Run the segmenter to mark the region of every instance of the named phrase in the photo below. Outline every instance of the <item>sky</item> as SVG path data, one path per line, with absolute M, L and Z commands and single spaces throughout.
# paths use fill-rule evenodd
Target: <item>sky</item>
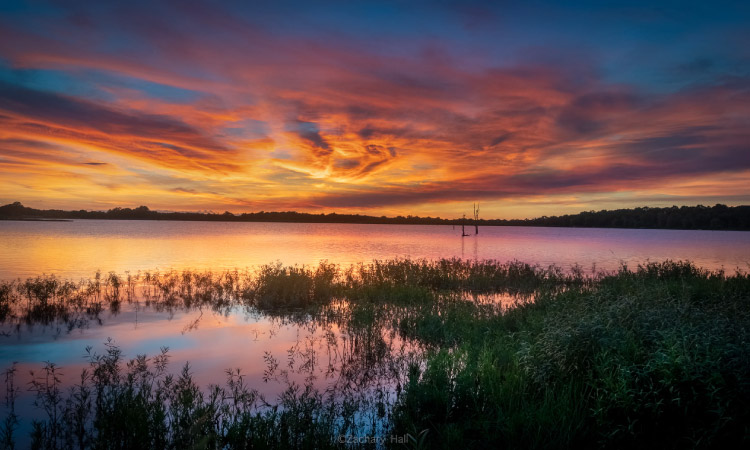
M 131 0 L 124 2 L 24 2 L 0 1 L 0 204 L 19 201 L 31 207 L 98 210 L 143 205 L 166 211 L 296 211 L 459 217 L 479 201 L 483 218 L 519 218 L 641 206 L 750 204 L 750 2 L 660 1 L 507 2 L 455 1 L 331 1 L 218 2 Z

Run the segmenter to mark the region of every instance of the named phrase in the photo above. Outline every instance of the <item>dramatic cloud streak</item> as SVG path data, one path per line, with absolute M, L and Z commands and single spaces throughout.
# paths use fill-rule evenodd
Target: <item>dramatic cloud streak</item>
M 372 5 L 331 4 L 325 11 L 305 4 L 278 4 L 275 8 L 215 7 L 209 4 L 176 2 L 157 7 L 131 2 L 113 8 L 88 4 L 26 8 L 20 4 L 9 7 L 0 20 L 0 198 L 43 206 L 92 208 L 141 203 L 164 209 L 283 209 L 457 215 L 475 200 L 484 201 L 486 213 L 502 217 L 566 212 L 601 206 L 714 202 L 747 203 L 750 197 L 750 63 L 747 7 L 735 6 L 720 12 L 634 6 L 624 21 L 619 10 L 591 5 L 543 6 L 555 20 L 538 18 L 526 9 L 486 6 Z M 592 12 L 574 13 L 585 6 Z

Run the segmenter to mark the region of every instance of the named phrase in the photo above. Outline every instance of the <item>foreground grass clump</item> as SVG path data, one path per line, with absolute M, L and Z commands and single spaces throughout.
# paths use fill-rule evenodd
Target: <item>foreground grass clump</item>
M 621 448 L 726 448 L 750 441 L 750 280 L 747 275 L 726 276 L 702 271 L 689 264 L 667 262 L 603 277 L 592 286 L 539 297 L 535 303 L 523 305 L 504 314 L 462 321 L 463 337 L 459 345 L 449 348 L 435 348 L 422 370 L 414 368 L 404 394 L 396 408 L 395 428 L 430 428 L 431 446 L 441 448 L 497 446 L 507 448 L 598 446 Z
M 165 348 L 160 355 L 150 359 L 142 355 L 128 361 L 124 360 L 120 348 L 108 341 L 105 354 L 89 354 L 89 368 L 82 372 L 78 383 L 65 390 L 61 387 L 60 369 L 49 362 L 34 378 L 29 388 L 35 394 L 35 405 L 44 412 L 42 419 L 33 422 L 30 447 L 35 449 L 92 448 L 121 449 L 204 449 L 213 448 L 258 449 L 297 448 L 305 449 L 336 448 L 335 436 L 345 433 L 354 421 L 353 412 L 341 408 L 342 402 L 337 402 L 307 386 L 289 385 L 274 405 L 269 405 L 257 390 L 249 388 L 244 375 L 237 370 L 226 370 L 226 382 L 202 389 L 195 383 L 188 364 L 177 375 L 167 372 L 168 354 Z M 4 448 L 14 448 L 13 425 L 17 425 L 17 417 L 11 417 L 0 432 Z M 13 368 L 6 373 L 6 383 L 12 392 L 14 372 Z
M 61 388 L 54 365 L 48 364 L 31 385 L 43 413 L 33 426 L 32 441 L 37 448 L 304 448 L 353 447 L 338 440 L 339 436 L 412 436 L 411 445 L 426 448 L 730 448 L 750 445 L 750 275 L 705 271 L 688 263 L 670 261 L 586 276 L 578 267 L 569 272 L 512 262 L 451 260 L 431 261 L 381 261 L 344 268 L 325 263 L 315 267 L 264 266 L 255 272 L 197 273 L 188 271 L 144 274 L 120 279 L 114 274 L 75 284 L 46 277 L 0 284 L 0 312 L 3 323 L 36 323 L 93 315 L 122 301 L 144 301 L 158 308 L 194 308 L 206 306 L 222 311 L 239 305 L 260 314 L 292 318 L 296 321 L 328 320 L 347 332 L 349 350 L 346 366 L 339 367 L 340 384 L 371 392 L 370 400 L 351 397 L 338 388 L 320 392 L 313 387 L 292 385 L 277 399 L 266 399 L 238 373 L 229 371 L 225 385 L 198 388 L 187 369 L 172 375 L 166 369 L 167 354 L 124 362 L 117 347 L 110 345 L 105 355 L 90 357 L 90 366 L 74 387 Z M 389 333 L 422 350 L 400 373 L 381 337 Z M 0 441 L 11 447 L 18 419 L 12 408 L 0 430 Z M 512 308 L 486 299 L 498 294 L 512 294 L 518 301 Z M 395 401 L 371 401 L 395 393 Z M 404 448 L 385 439 L 381 447 Z M 388 383 L 380 382 L 377 374 L 388 374 Z M 6 381 L 15 393 L 11 370 Z

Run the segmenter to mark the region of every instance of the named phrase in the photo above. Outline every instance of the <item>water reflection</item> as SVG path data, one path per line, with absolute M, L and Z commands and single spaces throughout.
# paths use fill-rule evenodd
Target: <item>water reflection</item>
M 345 265 L 380 259 L 405 258 L 448 258 L 518 260 L 545 266 L 552 264 L 567 268 L 577 263 L 589 268 L 594 262 L 601 269 L 614 270 L 623 262 L 632 265 L 648 261 L 687 260 L 707 269 L 749 267 L 750 233 L 723 231 L 545 228 L 523 227 L 483 227 L 479 234 L 461 238 L 461 230 L 446 226 L 247 223 L 120 221 L 25 222 L 0 221 L 0 279 L 24 278 L 42 273 L 54 273 L 65 278 L 89 277 L 98 269 L 135 272 L 160 268 L 218 270 L 252 267 L 278 260 L 286 265 L 301 264 L 315 265 L 322 260 Z
M 383 415 L 374 422 L 364 411 L 389 411 L 403 383 L 407 367 L 419 360 L 420 348 L 404 339 L 392 325 L 391 316 L 364 311 L 345 298 L 329 296 L 314 305 L 292 305 L 286 295 L 298 295 L 286 278 L 279 284 L 265 279 L 267 286 L 257 283 L 278 270 L 276 265 L 258 273 L 231 271 L 221 273 L 203 272 L 151 272 L 121 277 L 113 273 L 75 283 L 50 276 L 0 284 L 0 366 L 9 367 L 16 361 L 16 384 L 35 387 L 19 393 L 17 411 L 26 421 L 21 434 L 28 432 L 29 419 L 41 414 L 31 406 L 41 388 L 34 384 L 50 378 L 42 368 L 47 360 L 55 363 L 55 374 L 64 390 L 74 387 L 79 375 L 92 364 L 83 351 L 89 347 L 94 354 L 106 354 L 108 338 L 130 359 L 140 355 L 158 355 L 162 347 L 167 347 L 171 370 L 177 370 L 189 361 L 191 378 L 200 387 L 219 383 L 224 369 L 243 376 L 257 397 L 259 407 L 271 408 L 291 390 L 295 392 L 301 387 L 357 406 L 356 420 L 375 423 L 386 419 Z M 325 268 L 312 273 L 298 273 L 302 282 L 320 280 Z
M 416 349 L 402 340 L 393 330 L 353 322 L 346 312 L 350 310 L 341 299 L 324 310 L 315 312 L 288 310 L 274 314 L 264 313 L 252 306 L 235 303 L 202 304 L 144 296 L 134 300 L 93 302 L 87 306 L 68 302 L 68 310 L 60 306 L 40 312 L 40 308 L 17 305 L 0 326 L 0 365 L 7 367 L 14 361 L 20 361 L 24 370 L 49 359 L 66 368 L 66 373 L 75 373 L 85 366 L 80 357 L 87 346 L 100 350 L 104 341 L 110 337 L 129 355 L 157 353 L 162 346 L 169 347 L 172 361 L 179 366 L 190 360 L 196 380 L 207 385 L 225 368 L 237 368 L 258 382 L 313 384 L 318 388 L 326 387 L 316 383 L 344 376 L 338 384 L 363 386 L 390 373 L 376 364 L 385 358 L 405 354 Z M 270 389 L 269 394 L 279 394 L 278 390 Z
M 217 369 L 238 368 L 256 380 L 274 381 L 280 386 L 306 383 L 322 390 L 399 386 L 405 365 L 423 350 L 404 325 L 424 308 L 442 308 L 442 304 L 465 301 L 501 310 L 532 299 L 535 285 L 558 276 L 564 281 L 563 273 L 533 268 L 525 264 L 475 263 L 467 265 L 458 260 L 437 262 L 407 261 L 378 262 L 344 269 L 326 263 L 314 268 L 264 266 L 257 271 L 191 271 L 145 272 L 120 276 L 113 272 L 77 282 L 46 276 L 0 283 L 0 365 L 7 367 L 16 360 L 24 370 L 50 359 L 74 374 L 86 365 L 81 358 L 84 347 L 100 348 L 109 336 L 129 355 L 158 353 L 161 346 L 169 347 L 172 360 L 179 364 L 190 361 L 197 381 L 207 384 L 215 380 Z M 276 396 L 282 389 L 263 388 L 266 393 Z M 385 308 L 378 305 L 385 300 L 390 306 Z

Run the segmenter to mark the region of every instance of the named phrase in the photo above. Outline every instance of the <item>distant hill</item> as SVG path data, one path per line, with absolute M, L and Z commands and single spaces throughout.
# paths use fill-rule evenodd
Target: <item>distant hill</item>
M 479 219 L 479 226 L 534 226 L 557 227 L 610 228 L 700 229 L 723 230 L 750 230 L 750 206 L 729 206 L 718 204 L 712 207 L 702 206 L 675 206 L 663 208 L 642 207 L 631 209 L 589 211 L 576 214 L 528 219 Z M 220 221 L 225 222 L 272 222 L 327 223 L 393 224 L 460 225 L 463 219 L 447 219 L 411 216 L 381 217 L 353 214 L 316 214 L 293 212 L 262 212 L 235 214 L 227 212 L 221 214 L 207 213 L 163 212 L 154 211 L 145 206 L 134 208 L 116 208 L 105 211 L 89 211 L 41 210 L 23 206 L 20 201 L 0 207 L 0 220 L 88 219 L 134 220 Z M 473 221 L 466 219 L 464 223 L 473 225 Z

